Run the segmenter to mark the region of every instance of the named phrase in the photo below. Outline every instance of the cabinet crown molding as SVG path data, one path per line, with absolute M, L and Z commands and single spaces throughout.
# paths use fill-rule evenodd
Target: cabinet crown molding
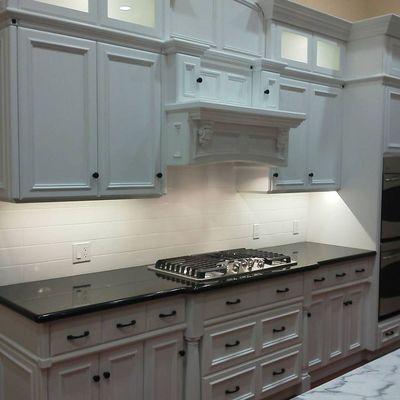
M 167 55 L 179 53 L 200 57 L 203 56 L 206 51 L 210 49 L 210 46 L 205 44 L 200 43 L 183 39 L 176 38 L 172 38 L 164 42 L 163 47 L 163 52 Z
M 363 20 L 353 23 L 351 31 L 350 40 L 355 40 L 377 36 L 385 35 L 394 37 L 400 39 L 400 16 L 393 14 L 387 14 L 389 15 L 380 16 L 367 19 Z
M 249 162 L 283 166 L 287 164 L 288 146 L 288 137 L 290 129 L 299 126 L 306 118 L 307 114 L 274 110 L 268 110 L 232 105 L 217 104 L 203 101 L 170 104 L 166 106 L 167 118 L 168 164 L 173 165 L 205 164 L 223 162 Z
M 347 41 L 350 35 L 352 24 L 351 22 L 322 12 L 310 8 L 293 2 L 288 0 L 257 0 L 257 2 L 263 11 L 265 19 L 269 19 L 301 28 L 310 31 L 335 38 L 341 40 Z

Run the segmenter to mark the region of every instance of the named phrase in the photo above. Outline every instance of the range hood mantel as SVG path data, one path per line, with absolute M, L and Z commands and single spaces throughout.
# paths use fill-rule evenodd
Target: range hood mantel
M 306 119 L 306 114 L 274 110 L 270 110 L 200 101 L 192 102 L 171 104 L 166 106 L 167 118 L 167 146 L 168 152 L 167 161 L 168 165 L 183 165 L 228 162 L 262 163 L 277 166 L 287 166 L 289 130 L 298 126 Z

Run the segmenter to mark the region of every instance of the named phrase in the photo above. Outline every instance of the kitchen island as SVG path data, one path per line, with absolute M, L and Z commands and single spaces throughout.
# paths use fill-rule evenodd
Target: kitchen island
M 336 399 L 343 400 L 376 400 L 392 400 L 400 398 L 400 381 L 399 377 L 400 369 L 400 349 L 375 360 L 342 376 L 335 379 L 295 398 L 294 400 L 332 400 Z

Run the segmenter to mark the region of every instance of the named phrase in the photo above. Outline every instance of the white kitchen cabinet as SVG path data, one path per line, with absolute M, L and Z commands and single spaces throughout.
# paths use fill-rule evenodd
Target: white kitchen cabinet
M 291 79 L 281 78 L 280 85 L 280 109 L 289 111 L 306 113 L 308 117 L 299 127 L 292 129 L 289 135 L 289 145 L 288 166 L 271 169 L 270 173 L 271 185 L 271 191 L 307 190 L 308 186 L 308 180 L 306 176 L 307 167 L 308 143 L 310 120 L 313 116 L 309 114 L 309 100 L 310 86 L 308 83 Z
M 310 187 L 319 190 L 337 190 L 340 186 L 340 174 L 341 154 L 342 132 L 342 100 L 341 89 L 328 87 L 319 85 L 311 85 L 310 115 L 308 145 L 308 175 L 310 179 Z
M 385 125 L 384 130 L 385 152 L 397 153 L 400 152 L 400 89 L 396 88 L 388 87 L 385 90 L 386 95 L 385 106 Z
M 216 29 L 217 7 L 218 0 L 204 0 L 200 1 L 196 0 L 175 0 L 171 2 L 171 6 L 169 12 L 169 22 L 168 20 L 170 35 L 172 37 L 198 41 L 212 45 L 216 45 Z
M 155 176 L 161 171 L 160 158 L 161 120 L 161 80 L 160 55 L 152 53 L 103 44 L 98 44 L 98 109 L 99 123 L 98 127 L 99 139 L 99 196 L 145 194 L 154 194 L 160 191 L 160 180 Z
M 178 332 L 148 340 L 145 345 L 144 396 L 145 400 L 181 400 L 183 393 L 183 381 L 182 383 L 184 353 L 183 336 L 181 332 Z
M 322 365 L 324 358 L 324 348 L 326 333 L 326 327 L 323 322 L 325 318 L 325 304 L 324 297 L 320 297 L 316 296 L 313 300 L 310 308 L 307 314 L 308 319 L 308 336 L 307 338 L 308 364 L 310 368 L 316 368 Z
M 74 20 L 81 20 L 89 22 L 95 22 L 97 17 L 97 12 L 98 0 L 20 0 L 19 4 L 21 8 L 43 14 L 63 17 Z
M 101 354 L 100 359 L 100 369 L 101 385 L 100 400 L 143 400 L 143 343 L 127 346 L 120 349 L 114 350 Z
M 354 353 L 362 350 L 364 345 L 363 334 L 364 312 L 365 286 L 361 285 L 356 285 L 347 289 L 339 290 L 333 290 L 313 297 L 311 306 L 308 313 L 308 355 L 307 353 L 308 364 L 311 369 L 319 368 Z
M 54 365 L 49 371 L 49 379 L 48 390 L 49 400 L 99 400 L 101 379 L 99 373 L 99 360 L 97 355 L 93 355 Z
M 97 185 L 91 174 L 97 173 L 97 105 L 96 42 L 55 34 L 20 28 L 18 42 L 19 113 L 20 186 L 20 198 L 63 198 L 85 196 L 95 196 L 97 192 Z

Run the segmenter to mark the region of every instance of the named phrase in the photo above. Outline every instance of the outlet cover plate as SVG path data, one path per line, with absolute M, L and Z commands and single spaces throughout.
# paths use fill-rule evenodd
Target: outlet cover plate
M 73 264 L 83 263 L 90 262 L 91 260 L 91 243 L 89 242 L 83 242 L 81 243 L 77 243 L 73 244 L 73 254 L 72 258 Z

